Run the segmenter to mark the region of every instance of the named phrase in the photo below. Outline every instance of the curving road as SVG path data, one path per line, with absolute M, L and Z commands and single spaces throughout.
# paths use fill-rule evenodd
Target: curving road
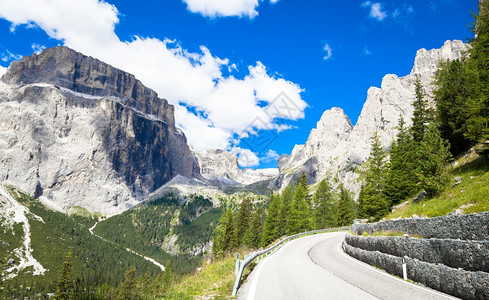
M 352 258 L 344 253 L 339 246 L 344 238 L 345 232 L 338 232 L 314 235 L 294 240 L 286 244 L 275 253 L 259 263 L 241 288 L 238 294 L 238 299 L 244 300 L 305 299 L 394 299 L 398 300 L 427 299 L 457 299 L 448 295 L 439 292 L 406 282 Z

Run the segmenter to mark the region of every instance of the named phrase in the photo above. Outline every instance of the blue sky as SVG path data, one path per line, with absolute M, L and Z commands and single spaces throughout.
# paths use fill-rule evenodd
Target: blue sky
M 391 73 L 403 76 L 411 71 L 416 51 L 421 48 L 440 48 L 447 39 L 467 40 L 471 35 L 467 25 L 472 21 L 471 12 L 477 9 L 477 0 L 332 1 L 310 0 L 142 0 L 102 1 L 94 0 L 0 0 L 0 65 L 6 67 L 14 60 L 47 47 L 66 45 L 85 54 L 93 56 L 136 75 L 144 84 L 156 90 L 160 96 L 176 106 L 176 121 L 186 134 L 191 145 L 201 151 L 210 148 L 226 148 L 239 154 L 241 166 L 260 167 L 275 167 L 278 155 L 291 152 L 294 145 L 305 142 L 309 133 L 325 110 L 335 106 L 343 108 L 355 125 L 370 86 L 379 86 L 384 75 Z M 284 110 L 284 103 L 294 110 Z

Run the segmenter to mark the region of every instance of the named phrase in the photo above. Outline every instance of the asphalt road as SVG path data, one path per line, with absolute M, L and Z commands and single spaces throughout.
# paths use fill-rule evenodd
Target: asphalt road
M 373 299 L 393 299 L 397 300 L 430 299 L 457 299 L 445 294 L 406 282 L 385 272 L 372 267 L 348 256 L 338 247 L 344 238 L 344 231 L 335 233 L 326 233 L 305 237 L 289 242 L 276 252 L 259 263 L 239 290 L 238 299 L 244 300 L 305 299 L 360 299 L 364 300 Z

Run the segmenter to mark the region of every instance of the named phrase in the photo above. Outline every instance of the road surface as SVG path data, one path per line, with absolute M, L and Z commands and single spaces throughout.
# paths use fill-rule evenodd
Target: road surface
M 448 295 L 439 292 L 406 282 L 352 258 L 344 253 L 339 246 L 344 238 L 345 232 L 319 234 L 297 239 L 287 243 L 275 253 L 259 263 L 239 291 L 238 296 L 239 300 L 310 299 L 360 299 L 364 300 L 373 299 L 393 299 L 397 300 L 430 299 L 457 299 Z

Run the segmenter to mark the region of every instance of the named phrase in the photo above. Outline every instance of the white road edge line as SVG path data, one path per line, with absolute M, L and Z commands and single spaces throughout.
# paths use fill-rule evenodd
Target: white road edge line
M 250 288 L 248 292 L 247 300 L 254 300 L 256 292 L 258 281 L 259 275 L 260 277 L 261 270 L 263 267 L 263 266 L 269 258 L 270 256 L 268 257 L 260 262 L 259 262 L 257 270 L 256 268 L 256 272 L 254 275 L 253 280 L 251 284 Z
M 349 259 L 364 267 L 383 275 L 389 277 L 398 281 L 409 285 L 423 290 L 437 295 L 448 299 L 460 299 L 455 297 L 454 297 L 437 291 L 420 286 L 400 279 L 384 271 L 382 271 L 378 270 L 370 265 L 356 259 L 352 257 L 347 254 L 341 249 L 341 244 L 343 243 L 340 243 L 337 248 L 340 253 Z
M 253 276 L 253 280 L 252 280 L 250 288 L 248 292 L 247 300 L 254 300 L 259 277 L 264 264 L 265 264 L 268 259 L 274 254 L 280 250 L 280 248 L 286 245 L 284 244 L 270 254 L 264 259 L 262 259 L 258 264 L 258 268 L 257 266 L 256 272 Z M 319 233 L 314 235 L 326 234 L 326 233 L 330 234 L 335 233 L 340 233 L 338 232 L 326 232 L 322 233 Z M 298 237 L 297 240 L 298 239 L 306 237 L 310 237 L 308 236 Z M 295 239 L 291 240 L 293 241 L 297 239 Z M 287 243 L 290 242 L 289 240 Z

